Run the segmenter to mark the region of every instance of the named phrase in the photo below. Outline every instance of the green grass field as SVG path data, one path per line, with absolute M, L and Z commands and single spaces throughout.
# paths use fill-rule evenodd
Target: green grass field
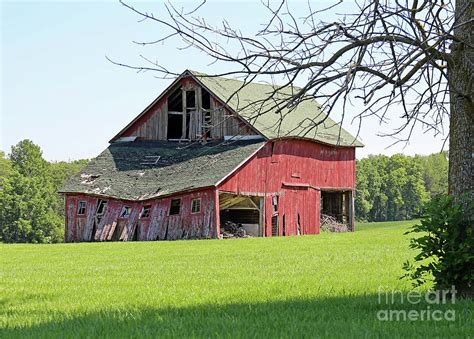
M 234 337 L 411 337 L 466 337 L 474 335 L 473 302 L 459 300 L 453 305 L 430 305 L 425 302 L 415 305 L 400 302 L 399 294 L 394 304 L 379 303 L 378 290 L 401 290 L 405 293 L 411 290 L 410 282 L 400 280 L 402 263 L 414 255 L 408 248 L 408 237 L 402 234 L 413 222 L 359 224 L 355 233 L 279 238 L 256 238 L 252 239 L 160 242 L 58 244 L 52 245 L 1 245 L 1 312 L 0 317 L 1 337 L 105 337 L 157 336 Z M 428 307 L 432 310 L 454 310 L 455 321 L 379 321 L 376 312 L 387 309 L 425 311 Z

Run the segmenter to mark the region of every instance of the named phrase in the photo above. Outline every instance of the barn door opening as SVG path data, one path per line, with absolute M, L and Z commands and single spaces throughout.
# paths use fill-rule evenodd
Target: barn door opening
M 353 208 L 352 191 L 321 191 L 321 222 L 324 222 L 324 220 L 334 220 L 338 223 L 342 224 L 347 225 L 349 230 L 354 230 L 353 219 Z
M 224 238 L 226 234 L 237 233 L 236 236 L 241 236 L 245 235 L 257 237 L 258 236 L 263 236 L 262 217 L 263 217 L 262 213 L 263 199 L 255 196 L 245 196 L 226 193 L 219 193 L 219 200 L 220 226 Z

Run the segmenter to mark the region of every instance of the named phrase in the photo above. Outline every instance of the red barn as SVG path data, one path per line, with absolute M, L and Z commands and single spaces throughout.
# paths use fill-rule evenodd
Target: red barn
M 240 225 L 250 234 L 257 236 L 284 236 L 320 233 L 320 213 L 332 215 L 354 231 L 355 150 L 361 143 L 321 112 L 315 101 L 303 101 L 293 110 L 275 110 L 274 103 L 283 98 L 289 89 L 274 95 L 274 86 L 263 84 L 249 84 L 241 89 L 242 81 L 218 77 L 209 77 L 193 71 L 185 71 L 155 100 L 110 141 L 110 146 L 89 164 L 79 175 L 71 179 L 62 190 L 65 196 L 66 214 L 65 240 L 70 242 L 120 240 L 163 240 L 209 238 L 219 238 L 221 226 L 230 222 Z M 274 100 L 264 100 L 272 96 Z

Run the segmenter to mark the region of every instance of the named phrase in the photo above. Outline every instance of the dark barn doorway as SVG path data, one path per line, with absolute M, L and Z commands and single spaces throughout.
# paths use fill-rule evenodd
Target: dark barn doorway
M 227 193 L 219 193 L 219 208 L 221 229 L 224 229 L 227 224 L 234 224 L 245 229 L 246 233 L 251 236 L 263 236 L 262 217 L 261 209 L 262 203 L 262 198 L 251 196 L 244 196 Z
M 344 224 L 348 226 L 349 230 L 354 230 L 353 211 L 353 196 L 352 191 L 327 191 L 321 190 L 321 215 L 327 215 L 336 219 L 340 223 Z

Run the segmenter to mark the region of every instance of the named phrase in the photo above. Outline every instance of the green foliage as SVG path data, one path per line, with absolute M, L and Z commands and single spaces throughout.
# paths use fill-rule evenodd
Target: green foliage
M 26 177 L 39 177 L 43 176 L 47 174 L 48 166 L 47 161 L 43 159 L 41 150 L 39 146 L 35 145 L 32 141 L 26 139 L 21 141 L 16 145 L 12 146 L 10 157 L 12 168 L 22 175 Z
M 62 240 L 63 236 L 63 219 L 55 213 L 58 203 L 54 189 L 50 182 L 41 177 L 34 177 L 30 178 L 23 176 L 18 172 L 14 172 L 6 182 L 4 188 L 0 194 L 0 205 L 1 237 L 4 242 L 22 242 L 43 243 L 58 242 Z
M 408 233 L 420 234 L 419 237 L 411 239 L 410 247 L 419 252 L 414 259 L 415 263 L 406 262 L 404 266 L 406 273 L 404 277 L 411 279 L 416 287 L 433 280 L 437 288 L 446 289 L 455 286 L 460 291 L 472 291 L 474 287 L 474 202 L 467 196 L 461 197 L 456 201 L 449 195 L 440 195 L 433 198 L 427 208 L 427 214 L 419 224 L 414 226 Z
M 446 194 L 448 191 L 448 152 L 444 151 L 446 152 L 436 153 L 426 156 L 417 156 L 415 157 L 422 167 L 423 178 L 426 190 L 430 193 L 431 197 L 440 194 Z
M 397 290 L 405 294 L 411 290 L 411 283 L 398 278 L 402 273 L 400 262 L 413 256 L 404 233 L 415 221 L 357 224 L 355 233 L 327 233 L 315 236 L 238 239 L 230 241 L 208 240 L 161 242 L 126 242 L 61 244 L 37 246 L 26 244 L 0 244 L 0 252 L 6 259 L 2 266 L 3 311 L 0 315 L 0 330 L 5 338 L 53 338 L 76 337 L 80 338 L 181 337 L 204 338 L 224 337 L 241 338 L 298 338 L 312 336 L 327 338 L 377 337 L 382 338 L 465 338 L 472 334 L 472 303 L 461 300 L 452 305 L 436 305 L 436 309 L 455 309 L 456 321 L 380 322 L 376 313 L 388 306 L 379 302 L 380 287 L 385 291 Z M 404 310 L 434 308 L 423 300 L 416 306 L 396 300 L 389 308 Z
M 10 160 L 6 159 L 5 157 L 5 153 L 1 151 L 0 152 L 0 190 L 2 189 L 3 185 L 3 183 L 11 173 L 12 172 Z
M 57 192 L 68 176 L 77 173 L 88 162 L 83 160 L 70 163 L 58 163 L 50 164 L 44 159 L 40 148 L 28 140 L 24 140 L 13 146 L 10 156 L 10 160 L 5 159 L 2 153 L 0 172 L 1 185 L 0 196 L 0 240 L 7 242 L 22 242 L 41 243 L 62 242 L 64 233 L 64 208 L 63 199 Z
M 423 204 L 427 201 L 428 197 L 423 180 L 423 168 L 417 159 L 399 154 L 389 157 L 381 155 L 375 156 L 370 156 L 357 162 L 356 181 L 356 215 L 359 220 L 377 221 L 398 220 L 404 220 L 419 216 L 422 210 Z

